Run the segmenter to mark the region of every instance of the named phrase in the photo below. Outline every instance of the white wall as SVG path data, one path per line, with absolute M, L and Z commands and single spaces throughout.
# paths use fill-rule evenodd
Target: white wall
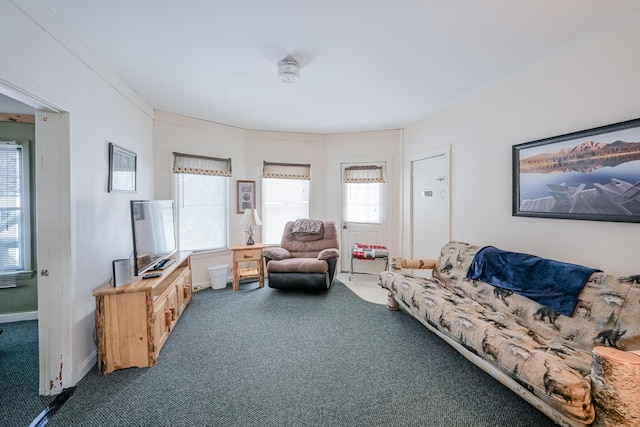
M 69 265 L 57 266 L 52 271 L 64 270 L 61 276 L 50 277 L 56 289 L 63 291 L 66 309 L 59 318 L 39 319 L 60 336 L 53 357 L 61 362 L 55 369 L 64 388 L 74 385 L 95 364 L 94 321 L 95 302 L 91 291 L 111 279 L 111 260 L 129 256 L 131 252 L 131 231 L 128 202 L 132 198 L 151 198 L 153 194 L 153 110 L 87 50 L 45 6 L 35 1 L 12 2 L 0 0 L 0 91 L 35 107 L 50 106 L 68 112 L 70 135 L 66 143 L 70 152 L 68 182 L 51 182 L 46 184 L 65 195 L 61 203 L 68 204 L 67 209 L 55 209 L 70 212 L 70 235 L 60 242 L 60 250 L 65 251 Z M 138 193 L 107 193 L 108 165 L 108 142 L 113 142 L 138 153 Z M 52 191 L 47 188 L 37 188 L 39 192 Z M 46 207 L 40 206 L 38 212 L 46 212 Z
M 503 249 L 524 252 L 595 267 L 617 274 L 638 274 L 640 224 L 511 217 L 511 146 L 517 144 L 640 117 L 640 50 L 636 47 L 640 36 L 640 19 L 637 18 L 518 78 L 476 95 L 458 105 L 405 128 L 404 165 L 414 153 L 445 144 L 452 144 L 452 238 L 480 245 L 493 245 Z M 410 209 L 405 197 L 404 210 Z

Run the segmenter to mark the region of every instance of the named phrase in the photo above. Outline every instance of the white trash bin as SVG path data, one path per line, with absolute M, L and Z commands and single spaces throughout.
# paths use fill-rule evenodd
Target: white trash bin
M 212 289 L 222 289 L 226 288 L 227 284 L 227 278 L 229 266 L 228 264 L 223 264 L 221 265 L 213 266 L 208 268 L 211 284 Z

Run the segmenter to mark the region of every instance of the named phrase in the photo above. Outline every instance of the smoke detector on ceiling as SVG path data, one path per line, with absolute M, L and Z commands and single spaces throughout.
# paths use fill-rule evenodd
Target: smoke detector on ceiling
M 291 57 L 287 57 L 278 63 L 278 77 L 281 82 L 286 83 L 297 83 L 300 79 L 300 68 L 299 64 L 295 59 Z

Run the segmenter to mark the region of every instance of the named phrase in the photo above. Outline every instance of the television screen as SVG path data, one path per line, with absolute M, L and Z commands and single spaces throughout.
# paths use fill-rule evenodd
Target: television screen
M 137 277 L 148 270 L 161 268 L 164 260 L 177 251 L 175 235 L 173 200 L 149 200 L 143 201 L 131 200 L 131 213 L 133 237 L 134 273 Z

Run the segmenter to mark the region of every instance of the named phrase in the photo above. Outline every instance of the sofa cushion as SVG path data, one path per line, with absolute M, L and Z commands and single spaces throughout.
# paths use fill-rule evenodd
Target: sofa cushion
M 633 281 L 626 278 L 619 278 L 600 272 L 592 274 L 579 295 L 577 305 L 572 316 L 564 316 L 525 297 L 508 290 L 493 286 L 483 282 L 466 279 L 466 273 L 476 252 L 481 248 L 461 242 L 450 242 L 442 247 L 441 255 L 437 260 L 433 275 L 442 286 L 458 295 L 466 296 L 493 311 L 510 314 L 518 323 L 545 340 L 552 339 L 564 342 L 568 345 L 589 352 L 596 345 L 603 345 L 602 341 L 605 335 L 609 334 L 613 337 L 625 330 L 614 345 L 621 349 L 630 350 L 640 349 L 640 330 L 630 326 L 640 311 L 640 298 L 636 298 L 637 305 L 628 295 L 632 290 Z M 640 297 L 640 286 L 636 285 L 638 293 Z
M 328 273 L 328 264 L 326 261 L 315 258 L 290 258 L 288 259 L 268 261 L 267 268 L 267 273 L 274 273 L 279 272 L 282 273 Z

